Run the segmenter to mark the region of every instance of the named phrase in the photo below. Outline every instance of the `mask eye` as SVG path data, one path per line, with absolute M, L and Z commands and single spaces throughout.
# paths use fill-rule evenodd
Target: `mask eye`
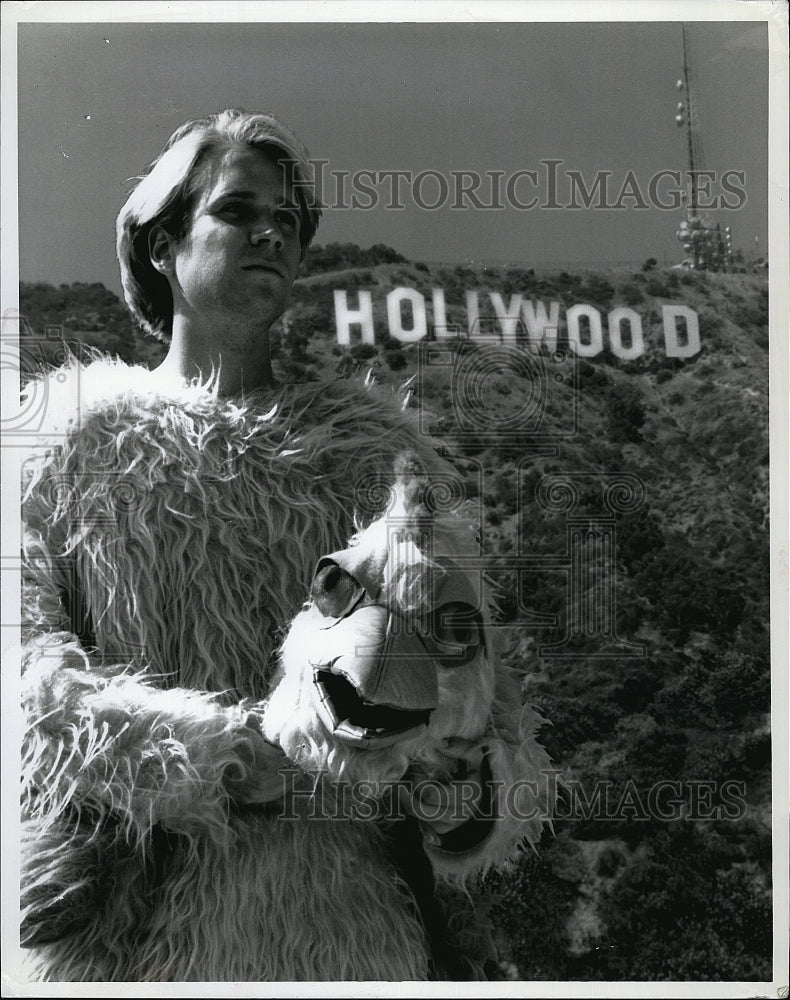
M 480 617 L 477 609 L 470 605 L 460 602 L 449 602 L 434 610 L 429 618 L 429 632 L 427 637 L 435 647 L 434 651 L 440 664 L 450 667 L 466 664 L 474 658 L 482 642 L 482 630 Z
M 335 563 L 328 563 L 320 568 L 314 578 L 311 590 L 310 598 L 321 614 L 328 618 L 339 619 L 348 614 L 364 593 L 363 589 L 352 576 Z

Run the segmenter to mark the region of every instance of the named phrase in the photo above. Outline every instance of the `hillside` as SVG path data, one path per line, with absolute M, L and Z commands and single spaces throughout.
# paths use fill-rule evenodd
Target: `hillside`
M 769 980 L 771 955 L 770 720 L 768 477 L 768 283 L 765 273 L 706 274 L 651 267 L 553 275 L 524 269 L 445 267 L 407 262 L 388 248 L 315 250 L 275 336 L 277 372 L 288 381 L 373 374 L 393 387 L 411 379 L 413 405 L 425 413 L 425 427 L 453 457 L 467 496 L 480 499 L 483 554 L 490 558 L 512 662 L 524 673 L 525 696 L 550 720 L 542 735 L 564 777 L 553 837 L 505 874 L 489 878 L 485 890 L 511 978 L 531 980 Z M 27 371 L 62 352 L 58 335 L 43 341 L 45 328 L 63 326 L 63 336 L 153 364 L 162 348 L 136 335 L 120 302 L 99 285 L 45 286 L 23 285 L 20 304 L 32 334 L 23 362 Z M 529 349 L 524 323 L 517 323 L 516 344 L 507 350 L 466 337 L 465 292 L 477 289 L 481 303 L 512 298 L 561 304 L 556 349 Z M 579 357 L 567 347 L 567 308 L 580 303 L 595 306 L 603 316 L 618 305 L 633 308 L 643 321 L 644 352 L 624 361 L 607 346 L 594 357 Z M 440 343 L 439 363 L 427 362 L 426 343 L 404 343 L 389 334 L 385 295 L 397 287 L 415 289 L 430 306 L 433 288 L 443 288 L 447 323 L 462 335 Z M 359 291 L 370 291 L 376 343 L 363 343 L 353 327 L 350 347 L 337 343 L 333 293 L 338 288 L 355 304 Z M 661 306 L 682 303 L 699 318 L 700 351 L 689 357 L 666 356 Z M 466 421 L 453 371 L 469 371 Z M 496 318 L 481 307 L 481 328 L 496 331 Z M 606 492 L 618 476 L 628 498 Z M 573 507 L 557 501 L 575 490 Z

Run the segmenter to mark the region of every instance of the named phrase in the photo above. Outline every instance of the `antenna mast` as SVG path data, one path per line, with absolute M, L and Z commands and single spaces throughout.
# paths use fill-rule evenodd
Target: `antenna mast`
M 677 235 L 687 254 L 684 265 L 694 269 L 715 271 L 728 269 L 732 261 L 730 226 L 722 228 L 718 222 L 715 226 L 709 220 L 701 218 L 699 206 L 698 174 L 702 167 L 702 155 L 697 122 L 695 99 L 692 82 L 686 24 L 682 22 L 682 78 L 677 80 L 676 89 L 685 97 L 677 103 L 675 121 L 679 128 L 686 126 L 689 190 L 686 196 L 687 219 L 681 222 Z
M 696 173 L 697 169 L 694 146 L 695 111 L 692 100 L 688 62 L 688 54 L 686 32 L 686 25 L 681 23 L 682 37 L 683 65 L 683 76 L 682 81 L 684 85 L 686 97 L 686 112 L 685 116 L 687 137 L 690 189 L 690 197 L 688 207 L 688 215 L 696 215 L 698 208 L 698 179 Z

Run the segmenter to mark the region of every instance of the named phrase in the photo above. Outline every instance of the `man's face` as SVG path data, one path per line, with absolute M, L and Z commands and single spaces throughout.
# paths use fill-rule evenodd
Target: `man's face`
M 214 324 L 268 327 L 284 312 L 301 257 L 299 211 L 288 205 L 290 192 L 285 189 L 282 167 L 261 150 L 239 146 L 227 151 L 215 151 L 202 166 L 198 178 L 198 195 L 183 238 L 176 240 L 164 236 L 169 257 L 168 275 L 174 299 L 174 307 L 209 332 Z

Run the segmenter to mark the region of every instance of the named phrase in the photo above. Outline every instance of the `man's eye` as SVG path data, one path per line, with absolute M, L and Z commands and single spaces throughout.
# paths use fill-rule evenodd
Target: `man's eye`
M 296 230 L 299 225 L 299 216 L 294 212 L 283 210 L 276 212 L 275 219 L 279 226 L 292 230 Z
M 222 217 L 233 221 L 243 218 L 247 209 L 242 203 L 228 203 L 222 206 L 219 213 Z

